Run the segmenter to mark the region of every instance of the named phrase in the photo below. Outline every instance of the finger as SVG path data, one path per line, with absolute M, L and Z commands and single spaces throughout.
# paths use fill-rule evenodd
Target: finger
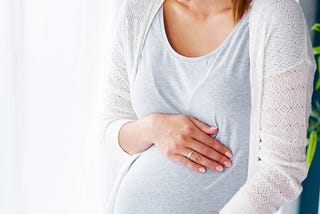
M 206 171 L 205 167 L 199 164 L 192 161 L 185 156 L 179 154 L 172 156 L 172 160 L 173 160 L 187 167 L 192 170 L 202 173 L 206 172 Z
M 207 167 L 212 170 L 219 172 L 223 171 L 223 166 L 220 164 L 212 160 L 210 160 L 201 154 L 200 155 L 197 151 L 193 151 L 189 159 L 190 160 L 195 163 Z M 185 148 L 185 153 L 190 154 L 188 153 L 192 150 L 189 148 Z
M 224 145 L 219 142 L 219 141 L 214 138 L 203 132 L 199 129 L 196 129 L 193 136 L 194 139 L 210 147 L 229 158 L 230 158 L 232 157 L 232 153 L 230 149 Z
M 218 128 L 218 127 L 211 126 L 205 123 L 204 123 L 201 121 L 192 116 L 188 116 L 188 117 L 194 124 L 196 126 L 200 129 L 205 132 L 208 132 L 209 134 L 213 134 L 217 133 L 219 129 Z
M 229 158 L 228 158 L 210 147 L 196 140 L 194 140 L 193 143 L 189 144 L 188 147 L 189 147 L 198 153 L 204 156 L 210 161 L 212 162 L 213 161 L 222 165 L 229 168 L 230 167 L 232 166 L 232 163 Z M 207 166 L 209 165 L 204 165 Z

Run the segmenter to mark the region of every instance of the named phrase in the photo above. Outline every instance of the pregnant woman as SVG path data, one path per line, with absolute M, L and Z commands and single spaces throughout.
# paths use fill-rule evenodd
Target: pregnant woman
M 311 99 L 315 62 L 312 52 L 308 29 L 301 7 L 293 0 L 125 0 L 120 10 L 118 23 L 112 50 L 112 66 L 108 74 L 107 102 L 105 116 L 102 120 L 101 131 L 101 140 L 114 145 L 114 152 L 127 158 L 114 186 L 108 205 L 108 214 L 182 214 L 186 213 L 199 214 L 254 214 L 274 213 L 285 203 L 297 197 L 302 191 L 301 183 L 307 176 L 307 165 L 305 161 L 306 134 L 308 117 L 311 110 Z

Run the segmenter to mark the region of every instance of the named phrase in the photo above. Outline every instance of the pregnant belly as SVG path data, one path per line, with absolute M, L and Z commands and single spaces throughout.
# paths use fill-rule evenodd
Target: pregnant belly
M 240 161 L 236 161 L 237 157 L 235 154 L 232 168 L 225 168 L 222 173 L 208 169 L 204 174 L 194 171 L 181 164 L 169 159 L 154 145 L 140 155 L 132 164 L 129 170 L 122 181 L 118 191 L 115 207 L 115 214 L 127 213 L 163 213 L 161 214 L 170 213 L 218 213 L 218 210 L 231 198 L 244 182 L 246 176 L 241 176 L 238 171 L 246 169 L 236 162 L 242 163 Z

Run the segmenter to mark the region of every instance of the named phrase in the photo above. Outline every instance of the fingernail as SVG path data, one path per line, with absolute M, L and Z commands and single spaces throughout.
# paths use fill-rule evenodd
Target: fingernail
M 232 157 L 232 154 L 229 152 L 225 152 L 226 156 L 230 158 Z
M 231 167 L 231 162 L 229 161 L 224 161 L 224 163 L 227 167 Z
M 207 170 L 203 167 L 200 167 L 199 170 L 199 171 L 203 173 Z
M 217 166 L 216 168 L 220 173 L 223 169 L 223 167 L 221 166 Z
M 215 127 L 210 127 L 210 130 L 217 130 L 219 128 Z

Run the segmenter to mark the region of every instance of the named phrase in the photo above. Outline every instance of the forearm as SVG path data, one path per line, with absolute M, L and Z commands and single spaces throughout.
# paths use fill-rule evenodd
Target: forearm
M 277 163 L 271 158 L 265 158 L 264 163 L 260 163 L 259 168 L 253 176 L 249 179 L 246 182 L 239 190 L 220 211 L 219 214 L 230 214 L 234 213 L 241 214 L 269 214 L 277 212 L 284 204 L 297 198 L 302 193 L 302 181 L 306 178 L 308 169 L 305 161 L 285 164 Z
M 308 142 L 306 135 L 308 125 L 307 121 L 310 111 L 311 97 L 313 78 L 310 77 L 313 73 L 307 61 L 298 64 L 290 69 L 264 76 L 263 95 L 261 106 L 261 115 L 259 135 L 261 140 L 259 145 L 258 156 L 260 157 L 255 174 L 247 181 L 219 212 L 221 214 L 237 213 L 242 214 L 254 214 L 256 213 L 267 214 L 276 212 L 282 205 L 298 197 L 302 190 L 302 182 L 307 177 L 308 171 L 308 167 L 306 161 L 305 149 Z
M 131 155 L 142 152 L 148 149 L 153 144 L 151 141 L 149 136 L 151 132 L 151 126 L 152 128 L 151 120 L 148 118 L 143 118 L 134 121 L 130 121 L 126 123 L 120 128 L 118 137 L 118 141 L 121 148 L 127 153 Z

